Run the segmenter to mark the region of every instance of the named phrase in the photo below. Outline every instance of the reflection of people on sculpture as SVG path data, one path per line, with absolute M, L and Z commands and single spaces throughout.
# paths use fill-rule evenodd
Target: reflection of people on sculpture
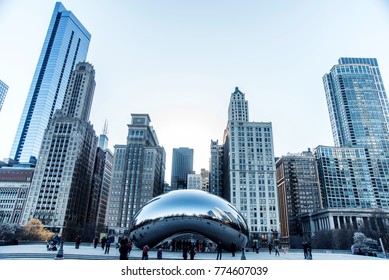
M 186 245 L 184 245 L 183 250 L 183 259 L 186 260 L 187 260 L 188 254 L 188 249 Z
M 194 260 L 194 257 L 196 254 L 195 250 L 193 246 L 191 246 L 189 254 L 190 254 L 190 259 L 193 260 Z
M 236 246 L 235 242 L 233 241 L 231 244 L 231 248 L 232 256 L 234 257 L 235 256 Z

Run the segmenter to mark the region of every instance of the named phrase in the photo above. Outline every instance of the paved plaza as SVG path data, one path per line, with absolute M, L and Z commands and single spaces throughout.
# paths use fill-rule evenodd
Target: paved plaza
M 4 246 L 0 246 L 0 259 L 56 259 L 57 255 L 57 251 L 47 251 L 45 243 L 39 244 L 25 244 Z M 94 248 L 92 245 L 82 243 L 79 249 L 75 249 L 74 243 L 65 243 L 63 249 L 63 259 L 106 260 L 119 260 L 119 252 L 115 245 L 111 246 L 109 254 L 105 254 L 101 247 Z M 244 253 L 246 260 L 304 260 L 303 250 L 294 250 L 280 251 L 280 256 L 275 256 L 274 250 L 271 255 L 265 247 L 258 254 L 249 250 Z M 365 260 L 376 261 L 385 259 L 377 257 L 355 255 L 345 252 L 335 252 L 327 250 L 313 250 L 312 255 L 314 260 Z M 182 260 L 182 252 L 163 251 L 162 259 L 166 260 Z M 200 252 L 195 255 L 195 260 L 216 260 L 216 252 Z M 242 260 L 242 252 L 237 252 L 234 258 L 230 252 L 223 252 L 222 257 L 223 260 Z M 141 250 L 135 247 L 130 254 L 130 260 L 141 260 Z M 149 253 L 149 259 L 157 259 L 157 251 L 153 249 Z

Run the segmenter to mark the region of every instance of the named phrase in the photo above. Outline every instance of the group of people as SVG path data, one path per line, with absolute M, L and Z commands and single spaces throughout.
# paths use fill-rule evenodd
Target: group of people
M 194 260 L 194 256 L 196 255 L 195 246 L 195 244 L 185 244 L 183 248 L 183 259 L 186 260 L 188 259 L 188 254 L 190 258 L 192 260 Z
M 280 256 L 279 250 L 280 250 L 279 244 L 277 243 L 276 243 L 273 245 L 270 241 L 268 244 L 268 248 L 269 254 L 272 254 L 274 248 L 275 254 L 276 256 Z M 252 251 L 257 253 L 258 255 L 260 247 L 260 246 L 259 242 L 255 241 L 252 245 Z
M 182 256 L 184 260 L 188 260 L 188 256 L 192 261 L 196 254 L 196 249 L 199 253 L 201 249 L 198 245 L 198 243 L 188 242 L 183 242 L 179 245 L 182 245 Z M 117 247 L 119 250 L 120 255 L 119 260 L 128 260 L 130 253 L 132 249 L 132 242 L 128 238 L 120 239 L 120 245 L 118 242 Z M 110 248 L 111 247 L 112 239 L 104 236 L 101 240 L 101 247 L 105 254 L 109 254 Z M 303 242 L 302 245 L 305 259 L 312 259 L 311 246 L 309 242 Z M 217 256 L 216 257 L 217 260 L 221 260 L 222 256 L 223 248 L 222 244 L 219 242 L 216 247 Z M 145 245 L 142 250 L 142 260 L 147 260 L 150 249 L 148 245 Z M 237 246 L 233 241 L 230 246 L 230 250 L 233 256 L 235 256 Z M 82 239 L 78 235 L 75 240 L 75 248 L 78 250 Z M 259 252 L 259 242 L 254 242 L 252 247 L 253 251 Z M 277 242 L 274 246 L 275 253 L 276 257 L 280 255 L 279 250 L 279 245 Z M 157 259 L 162 259 L 162 249 L 159 247 L 157 251 Z M 273 248 L 273 244 L 269 242 L 268 246 L 269 254 L 272 254 Z M 94 248 L 97 248 L 99 241 L 97 237 L 93 239 Z
M 112 241 L 111 238 L 108 238 L 104 236 L 101 240 L 101 247 L 104 252 L 104 254 L 109 254 Z M 96 249 L 98 245 L 99 241 L 98 237 L 95 237 L 93 241 L 94 248 Z

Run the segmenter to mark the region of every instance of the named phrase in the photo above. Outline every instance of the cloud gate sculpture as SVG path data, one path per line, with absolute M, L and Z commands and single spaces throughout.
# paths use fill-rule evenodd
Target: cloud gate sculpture
M 140 209 L 134 216 L 130 228 L 130 237 L 136 247 L 141 248 L 147 244 L 150 248 L 157 245 L 168 238 L 178 234 L 191 233 L 197 233 L 207 238 L 216 243 L 220 242 L 225 250 L 229 250 L 232 242 L 236 243 L 236 249 L 239 250 L 247 244 L 249 233 L 248 227 L 242 215 L 227 201 L 219 197 L 200 190 L 175 190 L 157 197 L 151 200 Z

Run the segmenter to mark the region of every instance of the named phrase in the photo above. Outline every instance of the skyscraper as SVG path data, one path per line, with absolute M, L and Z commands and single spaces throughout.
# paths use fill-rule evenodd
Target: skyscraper
M 109 193 L 110 184 L 112 179 L 112 174 L 113 156 L 112 152 L 108 149 L 104 149 L 99 146 L 97 148 L 93 174 L 92 186 L 88 210 L 87 224 L 88 234 L 93 235 L 92 238 L 99 235 L 99 233 L 105 232 L 106 220 L 107 209 Z
M 271 241 L 275 238 L 278 238 L 279 228 L 279 219 L 277 197 L 275 166 L 272 126 L 271 122 L 249 122 L 248 113 L 248 103 L 245 99 L 245 94 L 235 87 L 235 91 L 231 94 L 228 115 L 228 123 L 224 135 L 224 144 L 223 181 L 224 197 L 234 205 L 242 214 L 245 218 L 250 230 L 250 236 L 252 240 L 260 241 Z
M 92 181 L 96 156 L 97 140 L 93 127 L 89 121 L 89 117 L 95 88 L 95 72 L 91 64 L 84 62 L 79 62 L 72 73 L 65 97 L 63 108 L 56 111 L 45 132 L 38 159 L 27 204 L 23 213 L 22 224 L 26 224 L 30 218 L 39 218 L 45 226 L 50 228 L 54 231 L 61 232 L 65 240 L 74 240 L 77 234 L 86 236 L 86 230 L 92 228 L 94 221 L 91 226 L 88 222 L 87 218 L 89 214 L 91 194 L 96 190 L 92 188 Z
M 194 174 L 193 167 L 193 149 L 186 147 L 182 147 L 173 149 L 172 162 L 171 185 L 171 190 L 183 189 L 187 189 L 187 174 Z
M 8 86 L 2 81 L 0 79 L 0 111 L 1 111 L 6 95 L 8 90 Z
M 326 208 L 372 208 L 377 206 L 372 186 L 372 182 L 364 147 L 359 148 L 355 147 L 334 147 L 318 146 L 314 151 L 318 167 L 323 205 Z
M 87 56 L 91 35 L 74 15 L 71 11 L 67 10 L 60 2 L 57 2 L 54 9 L 46 36 L 37 65 L 14 140 L 10 154 L 10 158 L 25 163 L 29 162 L 33 163 L 39 152 L 45 130 L 56 109 L 60 109 L 62 104 L 71 72 L 79 61 L 85 61 Z
M 223 168 L 223 145 L 219 145 L 217 140 L 215 141 L 211 140 L 211 144 L 210 147 L 211 153 L 209 163 L 209 192 L 218 196 L 223 197 L 223 176 L 222 172 Z
M 108 126 L 107 122 L 105 122 L 102 135 L 100 133 L 98 147 L 96 155 L 101 154 L 102 150 L 104 155 L 103 155 L 101 160 L 103 164 L 102 176 L 101 181 L 101 188 L 99 189 L 98 204 L 97 219 L 96 226 L 97 224 L 96 231 L 99 233 L 105 231 L 106 221 L 107 221 L 109 193 L 112 179 L 113 167 L 114 156 L 112 152 L 108 147 Z M 96 165 L 100 157 L 96 156 L 95 171 L 96 169 Z
M 310 150 L 295 154 L 290 154 L 281 157 L 276 161 L 278 202 L 279 207 L 281 230 L 281 238 L 287 243 L 292 236 L 301 236 L 303 232 L 302 229 L 301 216 L 308 213 L 312 213 L 321 209 L 322 205 L 320 190 L 319 178 L 317 168 L 316 160 L 312 152 Z
M 110 190 L 107 215 L 107 225 L 111 233 L 122 234 L 129 229 L 132 218 L 136 211 L 153 198 L 163 193 L 164 187 L 165 163 L 166 157 L 164 148 L 159 145 L 158 139 L 155 130 L 150 124 L 151 120 L 148 114 L 132 114 L 132 122 L 128 126 L 128 130 L 127 145 L 114 145 L 114 159 L 112 179 Z
M 323 79 L 330 119 L 335 145 L 339 147 L 351 147 L 364 149 L 371 179 L 375 202 L 372 206 L 389 209 L 389 157 L 388 102 L 377 61 L 375 58 L 340 58 L 337 65 L 333 66 L 330 73 L 324 75 Z M 367 200 L 371 200 L 368 196 Z

